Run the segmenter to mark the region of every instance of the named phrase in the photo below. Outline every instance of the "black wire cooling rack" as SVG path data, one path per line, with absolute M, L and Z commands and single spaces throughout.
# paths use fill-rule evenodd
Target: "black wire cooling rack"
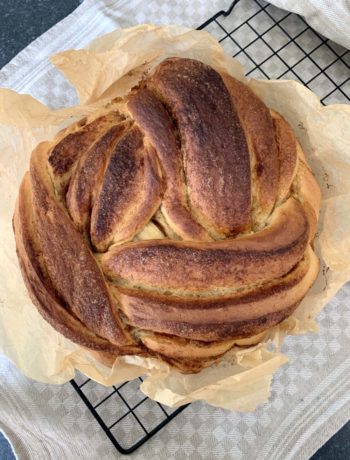
M 79 373 L 71 383 L 110 440 L 120 453 L 129 454 L 138 448 L 188 406 L 183 406 L 177 409 L 173 409 L 151 400 L 142 393 L 139 388 L 140 384 L 143 380 L 142 377 L 122 384 L 118 386 L 105 387 L 85 377 Z
M 211 33 L 221 44 L 227 53 L 237 58 L 244 65 L 246 76 L 267 79 L 291 79 L 299 81 L 316 93 L 323 104 L 338 103 L 350 103 L 350 51 L 330 41 L 311 28 L 302 17 L 278 8 L 262 0 L 235 0 L 227 12 L 221 11 L 204 23 L 199 29 L 204 29 Z
M 274 7 L 262 0 L 235 0 L 226 11 L 220 11 L 205 22 L 198 28 L 207 30 L 219 41 L 227 53 L 235 57 L 243 63 L 248 77 L 269 79 L 293 79 L 299 81 L 316 93 L 323 104 L 350 102 L 350 52 L 327 39 L 309 27 L 302 17 Z M 71 383 L 112 443 L 122 454 L 129 454 L 142 445 L 183 410 L 186 406 L 174 410 L 151 400 L 143 395 L 139 388 L 142 378 L 107 388 L 78 374 Z

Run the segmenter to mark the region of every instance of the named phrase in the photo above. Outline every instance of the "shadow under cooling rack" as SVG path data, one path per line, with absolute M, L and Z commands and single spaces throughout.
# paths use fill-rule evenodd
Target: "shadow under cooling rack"
M 237 58 L 244 66 L 247 76 L 266 79 L 291 79 L 299 81 L 316 93 L 323 104 L 338 103 L 348 103 L 350 99 L 350 52 L 325 38 L 309 27 L 303 18 L 275 7 L 261 0 L 241 0 L 233 2 L 226 11 L 220 11 L 199 27 L 211 33 L 221 44 L 227 53 Z M 143 395 L 139 388 L 142 378 L 107 388 L 77 373 L 76 377 L 71 383 L 108 437 L 119 452 L 126 454 L 133 452 L 187 407 L 172 409 L 151 400 Z

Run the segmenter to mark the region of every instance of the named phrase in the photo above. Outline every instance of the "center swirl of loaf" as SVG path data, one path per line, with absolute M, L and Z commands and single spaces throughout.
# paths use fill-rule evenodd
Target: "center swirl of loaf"
M 39 145 L 32 155 L 30 175 L 24 180 L 19 202 L 19 223 L 15 228 L 19 257 L 30 292 L 44 317 L 69 338 L 90 348 L 117 354 L 135 353 L 157 355 L 186 371 L 195 371 L 207 365 L 233 346 L 235 340 L 256 335 L 281 321 L 291 314 L 312 284 L 318 272 L 318 262 L 310 246 L 316 228 L 320 196 L 318 187 L 291 128 L 279 114 L 269 110 L 245 84 L 202 63 L 191 59 L 168 58 L 124 98 L 113 101 L 102 111 L 69 127 L 52 142 Z

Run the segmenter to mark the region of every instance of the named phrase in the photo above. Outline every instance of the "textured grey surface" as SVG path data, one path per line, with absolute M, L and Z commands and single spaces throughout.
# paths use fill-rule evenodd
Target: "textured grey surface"
M 0 68 L 4 65 L 23 48 L 27 45 L 34 39 L 68 14 L 82 1 L 78 0 L 62 0 L 58 2 L 54 2 L 47 0 L 10 0 L 0 1 L 0 5 L 2 14 L 0 33 Z M 349 423 L 341 430 L 314 455 L 313 460 L 322 460 L 330 458 L 337 460 L 346 460 L 350 458 L 350 423 Z M 9 460 L 13 458 L 12 454 L 7 442 L 0 433 L 0 460 Z
M 0 69 L 8 62 L 20 51 L 32 41 L 67 15 L 80 4 L 83 0 L 60 0 L 56 2 L 45 0 L 0 0 L 0 9 L 1 13 L 0 24 Z
M 350 456 L 350 421 L 320 449 L 312 458 L 312 460 L 324 460 L 328 459 L 337 460 L 349 460 Z

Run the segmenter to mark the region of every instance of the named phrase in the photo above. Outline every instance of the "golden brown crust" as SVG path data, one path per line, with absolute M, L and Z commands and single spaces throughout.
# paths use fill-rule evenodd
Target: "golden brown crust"
M 122 123 L 110 126 L 107 130 L 94 144 L 80 155 L 78 163 L 70 180 L 68 191 L 66 196 L 67 208 L 74 223 L 80 231 L 87 230 L 90 219 L 90 215 L 94 199 L 94 191 L 102 179 L 106 164 L 117 142 L 125 131 L 127 124 Z
M 271 111 L 243 84 L 197 61 L 169 57 L 124 100 L 114 101 L 108 107 L 66 128 L 53 141 L 40 144 L 32 153 L 30 171 L 23 179 L 14 216 L 14 227 L 19 263 L 31 298 L 44 318 L 63 335 L 93 351 L 101 362 L 111 366 L 117 355 L 133 354 L 158 357 L 183 372 L 197 372 L 216 361 L 234 346 L 248 346 L 261 340 L 268 329 L 288 317 L 300 302 L 317 276 L 319 265 L 310 245 L 315 234 L 321 197 L 319 188 L 290 126 L 278 113 Z
M 197 61 L 189 59 L 169 58 L 161 63 L 147 85 L 164 103 L 176 121 L 181 141 L 185 178 L 188 188 L 188 194 L 191 205 L 202 224 L 213 233 L 228 235 L 234 235 L 249 228 L 251 203 L 250 194 L 250 175 L 249 156 L 243 130 L 227 89 L 220 75 L 213 69 Z
M 34 151 L 31 158 L 30 175 L 33 198 L 32 203 L 37 234 L 38 242 L 48 275 L 55 290 L 69 306 L 73 314 L 95 333 L 120 346 L 133 344 L 131 339 L 126 332 L 120 319 L 109 293 L 102 273 L 81 235 L 75 228 L 66 213 L 57 202 L 49 185 L 46 170 L 47 157 L 44 144 L 40 144 Z
M 253 202 L 253 219 L 258 226 L 265 221 L 267 217 L 271 212 L 274 206 L 278 189 L 279 169 L 279 163 L 278 154 L 272 118 L 268 109 L 264 104 L 247 86 L 228 75 L 224 75 L 223 78 L 235 106 L 246 136 L 249 147 L 251 158 L 252 190 Z
M 144 146 L 142 134 L 138 127 L 133 127 L 120 139 L 111 155 L 103 176 L 103 180 L 94 202 L 91 215 L 91 239 L 93 244 L 98 251 L 105 251 L 112 242 L 120 243 L 133 237 L 150 219 L 160 205 L 162 188 L 158 167 L 153 149 Z
M 185 183 L 180 147 L 177 142 L 175 133 L 173 123 L 168 113 L 160 101 L 152 92 L 146 89 L 141 89 L 130 96 L 128 104 L 129 110 L 136 121 L 156 150 L 161 162 L 164 179 L 167 185 L 165 193 L 162 202 L 162 211 L 175 233 L 182 238 L 196 241 L 201 240 L 210 240 L 209 235 L 199 223 L 195 221 L 188 208 L 186 184 Z
M 73 315 L 68 311 L 67 306 L 54 289 L 45 270 L 44 261 L 41 255 L 39 243 L 36 237 L 37 233 L 33 211 L 32 204 L 32 194 L 29 173 L 26 173 L 21 185 L 14 215 L 13 223 L 15 231 L 18 258 L 25 283 L 32 300 L 37 307 L 41 315 L 57 330 L 65 336 L 81 345 L 97 350 L 109 351 L 110 353 L 119 354 L 122 350 L 111 342 L 96 334 L 87 327 Z M 138 347 L 131 345 L 128 352 L 138 352 Z
M 301 154 L 299 157 L 297 172 L 293 183 L 294 193 L 298 196 L 301 203 L 308 218 L 310 229 L 310 241 L 314 238 L 316 232 L 321 199 L 321 192 L 317 182 L 313 174 L 305 161 L 301 159 Z M 301 147 L 299 146 L 296 148 L 300 151 Z
M 157 292 L 123 288 L 113 289 L 128 320 L 129 324 L 139 328 L 175 335 L 186 338 L 200 340 L 205 342 L 228 339 L 233 337 L 238 338 L 248 337 L 266 328 L 266 323 L 270 325 L 276 324 L 280 315 L 284 316 L 284 310 L 296 305 L 304 296 L 311 285 L 318 270 L 318 262 L 310 247 L 305 256 L 293 270 L 283 277 L 263 284 L 258 290 L 255 286 L 247 286 L 244 290 L 240 289 L 224 295 L 220 295 L 215 291 L 198 297 L 191 291 L 181 295 L 164 295 Z
M 279 182 L 277 198 L 277 203 L 280 204 L 289 195 L 291 186 L 296 173 L 297 164 L 298 164 L 297 142 L 292 129 L 283 117 L 281 117 L 278 113 L 274 112 L 272 114 L 273 118 L 274 128 L 278 149 L 279 169 Z
M 230 287 L 262 282 L 268 279 L 281 277 L 294 267 L 303 256 L 309 237 L 309 226 L 303 208 L 294 198 L 291 198 L 277 210 L 269 226 L 257 233 L 249 235 L 243 238 L 207 243 L 174 241 L 170 240 L 134 242 L 113 248 L 101 257 L 101 266 L 105 274 L 117 284 L 132 284 L 144 287 L 148 285 L 167 290 L 176 289 L 191 289 L 195 290 L 212 289 L 223 287 Z
M 58 136 L 58 141 L 51 147 L 48 159 L 48 168 L 52 180 L 59 196 L 64 193 L 68 182 L 77 160 L 100 136 L 111 123 L 120 122 L 122 118 L 118 111 L 112 111 L 96 118 L 89 123 L 84 119 L 74 124 L 69 128 L 62 131 Z

